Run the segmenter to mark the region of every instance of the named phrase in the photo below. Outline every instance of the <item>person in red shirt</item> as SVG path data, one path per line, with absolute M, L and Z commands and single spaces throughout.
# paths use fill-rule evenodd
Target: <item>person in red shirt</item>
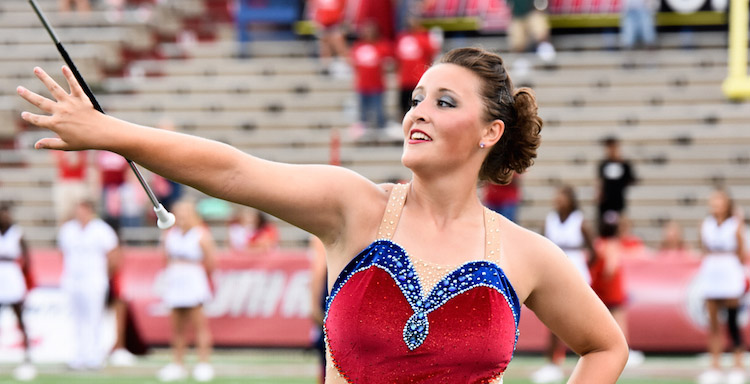
M 86 182 L 87 172 L 87 152 L 54 152 L 57 165 L 57 179 L 53 189 L 53 199 L 56 219 L 58 226 L 72 217 L 72 211 L 71 207 L 75 207 L 75 203 L 89 196 L 90 192 Z
M 120 187 L 125 181 L 125 176 L 129 166 L 126 159 L 121 156 L 111 152 L 105 151 L 99 151 L 97 158 L 97 163 L 100 173 L 100 179 L 103 214 L 104 221 L 117 231 L 120 225 L 119 220 L 121 210 Z
M 599 227 L 600 237 L 594 242 L 595 257 L 590 269 L 592 280 L 591 287 L 610 311 L 626 338 L 628 340 L 627 315 L 627 289 L 625 285 L 623 259 L 627 257 L 627 242 L 623 242 L 622 233 L 622 217 L 615 212 L 611 211 L 604 215 L 602 222 Z M 629 350 L 628 365 L 640 365 L 644 359 L 642 351 Z
M 399 72 L 399 78 L 400 92 L 399 103 L 402 118 L 411 107 L 411 101 L 412 93 L 422 75 L 431 64 L 435 56 L 440 49 L 441 43 L 438 39 L 432 37 L 428 30 L 423 27 L 419 19 L 412 14 L 408 19 L 408 29 L 398 35 L 396 42 L 395 51 Z
M 279 248 L 279 234 L 278 229 L 275 224 L 268 219 L 267 215 L 260 211 L 248 208 L 241 208 L 229 224 L 228 228 L 229 240 L 229 244 L 232 249 L 239 252 L 254 251 L 262 253 L 267 253 Z
M 278 248 L 279 246 L 279 234 L 278 229 L 274 223 L 270 221 L 265 213 L 255 210 L 254 225 L 249 234 L 248 241 L 248 249 L 261 252 L 269 252 Z
M 349 55 L 341 25 L 344 20 L 346 5 L 346 0 L 310 0 L 310 4 L 312 8 L 312 18 L 316 25 L 318 41 L 319 41 L 319 53 L 321 60 L 325 66 L 331 65 L 331 59 L 339 57 L 345 58 Z
M 487 183 L 482 190 L 483 194 L 482 199 L 484 204 L 490 209 L 502 215 L 513 222 L 517 222 L 517 213 L 521 198 L 521 192 L 520 188 L 521 184 L 519 175 L 514 173 L 510 183 L 505 185 L 500 185 L 492 183 Z
M 385 62 L 391 55 L 390 43 L 379 38 L 377 26 L 374 22 L 370 21 L 364 24 L 360 31 L 360 38 L 353 46 L 351 52 L 352 65 L 356 73 L 355 87 L 360 99 L 360 123 L 366 127 L 373 116 L 376 124 L 369 127 L 380 129 L 385 128 L 386 120 L 383 102 L 383 95 L 385 90 L 384 67 Z

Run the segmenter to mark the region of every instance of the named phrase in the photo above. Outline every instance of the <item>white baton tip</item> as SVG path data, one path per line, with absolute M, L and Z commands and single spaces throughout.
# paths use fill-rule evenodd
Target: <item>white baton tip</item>
M 157 226 L 161 229 L 167 229 L 173 226 L 176 220 L 174 214 L 170 213 L 164 208 L 162 204 L 159 204 L 159 207 L 154 207 L 154 211 L 158 218 L 157 222 Z

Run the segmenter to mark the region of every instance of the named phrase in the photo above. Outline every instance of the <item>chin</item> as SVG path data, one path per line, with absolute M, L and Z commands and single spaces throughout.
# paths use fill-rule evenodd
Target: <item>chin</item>
M 432 162 L 427 161 L 424 156 L 419 156 L 414 153 L 410 153 L 405 151 L 402 156 L 401 162 L 406 168 L 410 169 L 413 173 L 417 173 L 421 169 L 423 169 Z

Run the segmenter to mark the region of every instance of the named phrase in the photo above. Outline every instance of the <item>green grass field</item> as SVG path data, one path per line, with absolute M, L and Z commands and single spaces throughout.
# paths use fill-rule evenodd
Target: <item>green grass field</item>
M 315 384 L 318 370 L 316 355 L 312 352 L 299 350 L 255 349 L 246 350 L 219 350 L 214 353 L 213 362 L 217 375 L 214 384 Z M 61 364 L 38 364 L 39 376 L 32 382 L 42 384 L 158 384 L 154 374 L 159 368 L 168 362 L 169 356 L 167 350 L 157 350 L 150 355 L 140 358 L 135 367 L 109 367 L 97 372 L 70 372 Z M 646 362 L 638 367 L 627 368 L 618 383 L 629 384 L 686 384 L 695 382 L 695 378 L 706 366 L 705 357 L 691 356 L 647 356 Z M 515 357 L 505 376 L 505 384 L 530 384 L 529 375 L 544 363 L 543 359 L 537 356 L 522 356 Z M 14 364 L 0 363 L 0 384 L 14 383 L 11 374 Z M 566 361 L 565 368 L 570 372 L 576 362 L 572 357 Z M 195 383 L 192 379 L 181 383 Z M 189 360 L 189 365 L 195 361 Z

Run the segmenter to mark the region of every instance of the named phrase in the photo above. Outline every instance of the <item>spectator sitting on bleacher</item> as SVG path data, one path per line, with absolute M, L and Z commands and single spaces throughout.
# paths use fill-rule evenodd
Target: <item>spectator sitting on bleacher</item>
M 524 52 L 532 46 L 535 49 L 537 56 L 545 62 L 552 62 L 556 56 L 556 52 L 549 40 L 550 32 L 548 20 L 544 11 L 536 8 L 536 2 L 533 0 L 508 0 L 508 4 L 511 9 L 512 20 L 508 29 L 508 38 L 510 49 L 514 52 Z M 527 63 L 514 63 L 514 67 L 528 67 Z
M 119 216 L 119 223 L 121 227 L 136 227 L 142 225 L 145 211 L 145 206 L 147 198 L 146 194 L 139 182 L 134 172 L 126 172 L 125 182 L 121 184 L 118 190 L 120 203 Z
M 622 49 L 632 49 L 639 40 L 642 43 L 648 48 L 654 48 L 656 41 L 656 30 L 654 22 L 654 16 L 655 6 L 658 6 L 659 2 L 651 0 L 624 0 L 620 16 L 620 40 Z
M 348 49 L 343 30 L 343 26 L 346 4 L 346 0 L 310 0 L 309 3 L 313 8 L 312 13 L 316 28 L 319 46 L 319 55 L 322 64 L 329 73 L 338 76 L 342 76 L 349 73 L 349 68 L 346 60 L 348 57 Z
M 386 117 L 383 99 L 385 89 L 384 66 L 386 61 L 391 55 L 391 48 L 388 42 L 380 39 L 377 25 L 372 21 L 368 21 L 361 27 L 359 38 L 352 47 L 351 54 L 352 65 L 356 73 L 355 87 L 359 96 L 360 112 L 359 131 L 368 127 L 380 130 L 386 126 Z M 353 136 L 359 136 L 359 132 L 354 132 Z M 374 124 L 369 123 L 374 118 Z
M 683 230 L 679 223 L 675 220 L 671 220 L 665 224 L 662 230 L 662 237 L 659 246 L 657 257 L 661 259 L 693 259 L 699 257 L 696 253 L 685 241 L 683 235 Z
M 396 42 L 395 51 L 399 73 L 399 80 L 400 90 L 399 105 L 401 109 L 401 114 L 401 119 L 411 107 L 411 101 L 412 93 L 422 75 L 431 64 L 435 56 L 440 50 L 442 43 L 442 35 L 432 34 L 422 26 L 421 21 L 416 15 L 412 14 L 408 18 L 407 25 L 408 29 L 398 35 Z
M 265 253 L 279 248 L 279 234 L 276 225 L 269 221 L 268 217 L 260 211 L 246 207 L 241 207 L 237 214 L 229 224 L 228 233 L 229 244 L 232 249 L 239 252 L 250 251 Z
M 632 232 L 632 222 L 629 217 L 623 215 L 620 218 L 620 222 L 618 234 L 618 237 L 625 257 L 636 258 L 649 257 L 649 251 L 641 238 Z
M 89 0 L 58 0 L 59 7 L 60 11 L 65 12 L 69 12 L 72 8 L 72 4 L 75 3 L 75 7 L 78 12 L 90 12 L 91 8 Z

